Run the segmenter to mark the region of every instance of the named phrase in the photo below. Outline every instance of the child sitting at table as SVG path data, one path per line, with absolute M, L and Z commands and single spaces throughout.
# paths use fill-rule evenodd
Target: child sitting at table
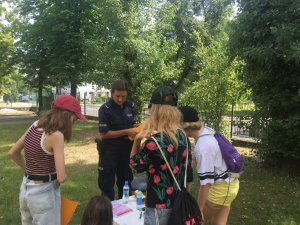
M 112 206 L 110 201 L 107 197 L 103 196 L 95 196 L 91 198 L 86 207 L 81 221 L 81 225 L 112 225 L 113 223 Z

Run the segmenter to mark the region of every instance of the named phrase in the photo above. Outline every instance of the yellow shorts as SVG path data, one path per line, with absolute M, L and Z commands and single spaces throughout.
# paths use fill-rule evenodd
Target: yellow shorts
M 213 203 L 219 205 L 229 206 L 233 201 L 236 197 L 239 189 L 239 181 L 236 177 L 231 183 L 224 182 L 217 184 L 213 184 L 210 188 L 209 190 L 208 201 Z

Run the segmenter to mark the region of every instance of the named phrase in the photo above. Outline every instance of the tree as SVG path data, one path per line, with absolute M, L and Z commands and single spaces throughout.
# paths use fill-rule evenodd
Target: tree
M 7 20 L 4 20 L 0 21 L 0 95 L 9 94 L 11 93 L 11 89 L 9 88 L 13 83 L 13 79 L 12 81 L 11 76 L 14 71 L 14 63 L 12 59 L 13 52 L 14 48 L 13 42 L 13 38 L 10 31 L 8 24 L 9 24 Z M 0 18 L 5 18 L 5 17 L 8 13 L 6 9 L 1 4 L 0 7 Z
M 48 5 L 42 18 L 45 28 L 49 30 L 46 37 L 46 45 L 50 52 L 49 61 L 48 61 L 51 73 L 61 85 L 66 85 L 70 84 L 71 90 L 71 95 L 76 96 L 77 85 L 84 81 L 84 75 L 88 69 L 84 63 L 86 55 L 85 47 L 84 43 L 90 38 L 94 31 L 93 26 L 89 24 L 94 23 L 93 16 L 93 9 L 96 1 L 86 0 L 85 1 L 79 0 L 69 0 L 67 1 L 56 1 Z
M 19 64 L 20 72 L 26 75 L 24 78 L 27 84 L 38 90 L 38 99 L 39 111 L 49 108 L 49 104 L 43 101 L 43 91 L 47 85 L 53 84 L 51 81 L 51 75 L 49 65 L 50 50 L 47 48 L 46 39 L 48 31 L 48 28 L 44 26 L 46 20 L 43 20 L 44 12 L 48 5 L 41 1 L 36 1 L 35 3 L 27 1 L 22 1 L 20 2 L 16 2 L 19 14 L 19 18 L 14 24 L 16 30 L 15 34 L 17 50 L 16 53 L 16 60 Z
M 231 23 L 232 9 L 231 1 L 215 0 L 217 1 L 200 1 L 193 7 L 199 11 L 200 18 L 198 22 L 202 28 L 202 33 L 194 33 L 194 41 L 192 46 L 195 48 L 194 59 L 194 71 L 187 77 L 180 103 L 183 104 L 189 104 L 195 107 L 201 114 L 205 123 L 214 128 L 223 132 L 228 132 L 224 125 L 223 116 L 227 110 L 229 105 L 236 104 L 246 90 L 245 84 L 238 80 L 238 76 L 242 69 L 243 61 L 239 58 L 235 57 L 231 57 L 228 51 L 228 42 Z
M 251 87 L 253 94 L 253 100 L 257 108 L 256 115 L 256 120 L 259 121 L 261 132 L 261 144 L 258 153 L 267 162 L 275 163 L 292 160 L 300 160 L 300 141 L 299 137 L 300 133 L 300 81 L 299 77 L 300 61 L 300 19 L 299 2 L 290 0 L 284 1 L 275 1 L 267 0 L 263 1 L 247 0 L 239 0 L 240 12 L 237 17 L 234 36 L 232 36 L 232 45 L 235 53 L 237 54 L 246 62 L 245 71 L 242 78 Z
M 8 87 L 10 91 L 9 93 L 5 93 L 3 97 L 5 102 L 9 101 L 10 102 L 16 102 L 20 100 L 20 95 L 28 95 L 28 88 L 27 86 L 24 82 L 23 76 L 16 70 L 14 70 L 10 77 L 11 81 L 8 85 L 7 83 L 7 89 Z
M 126 2 L 128 1 L 114 1 L 108 0 L 102 2 L 97 5 L 97 9 L 101 16 L 98 25 L 98 30 L 97 37 L 92 42 L 87 43 L 89 51 L 94 57 L 90 57 L 91 63 L 97 65 L 97 68 L 90 72 L 89 71 L 90 79 L 97 83 L 109 85 L 114 79 L 120 78 L 128 80 L 130 89 L 129 93 L 131 98 L 135 101 L 140 111 L 144 105 L 143 101 L 148 98 L 154 87 L 165 82 L 166 84 L 170 78 L 175 77 L 180 68 L 179 62 L 173 62 L 169 60 L 175 56 L 178 46 L 174 39 L 165 39 L 164 29 L 159 29 L 159 25 L 165 26 L 156 18 L 157 14 L 157 8 L 164 8 L 154 1 L 145 2 L 139 1 Z M 166 22 L 171 23 L 172 17 L 169 15 L 175 10 L 167 3 L 165 17 L 169 18 Z
M 34 1 L 26 0 L 22 1 L 14 0 L 15 6 L 18 10 L 19 20 L 16 24 L 16 35 L 18 50 L 17 59 L 20 63 L 21 71 L 26 74 L 26 81 L 33 87 L 38 88 L 39 98 L 39 110 L 44 109 L 43 94 L 45 87 L 55 86 L 59 87 L 69 85 L 71 86 L 71 95 L 76 96 L 77 85 L 84 81 L 84 75 L 87 66 L 83 63 L 86 58 L 85 43 L 93 31 L 93 26 L 87 26 L 91 23 L 92 11 L 94 5 L 94 1 L 83 1 L 79 0 L 73 1 L 42 1 L 44 0 Z
M 199 79 L 193 82 L 185 91 L 181 100 L 181 104 L 190 104 L 200 111 L 203 121 L 209 126 L 213 127 L 217 130 L 222 130 L 222 132 L 227 132 L 223 123 L 223 117 L 228 108 L 229 105 L 237 103 L 240 98 L 246 90 L 245 84 L 237 79 L 242 68 L 243 62 L 237 58 L 231 60 L 227 51 L 226 50 L 226 46 L 228 38 L 228 34 L 222 32 L 222 35 L 219 34 L 219 39 L 216 38 L 212 40 L 209 46 L 205 47 L 199 43 L 197 50 L 197 55 L 203 66 L 198 70 Z M 202 42 L 200 38 L 198 42 Z

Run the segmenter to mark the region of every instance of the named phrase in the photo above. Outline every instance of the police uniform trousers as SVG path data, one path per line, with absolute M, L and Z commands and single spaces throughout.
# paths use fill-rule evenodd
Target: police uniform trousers
M 104 143 L 102 148 L 99 152 L 98 177 L 98 183 L 99 187 L 103 194 L 110 198 L 112 200 L 114 200 L 115 192 L 114 193 L 115 178 L 117 179 L 116 183 L 118 188 L 118 199 L 122 198 L 123 192 L 123 187 L 126 180 L 128 181 L 129 187 L 133 178 L 131 170 L 129 166 L 130 154 L 132 146 L 131 144 L 123 145 L 115 145 Z

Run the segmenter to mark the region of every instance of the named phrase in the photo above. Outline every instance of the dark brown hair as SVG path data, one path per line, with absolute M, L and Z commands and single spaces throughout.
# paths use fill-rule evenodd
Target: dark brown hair
M 111 92 L 112 94 L 115 90 L 122 91 L 127 91 L 128 93 L 128 85 L 127 81 L 123 80 L 117 80 L 113 82 L 111 86 Z
M 81 225 L 113 225 L 112 206 L 110 200 L 106 197 L 102 195 L 103 196 L 95 196 L 91 198 L 86 207 L 81 221 Z
M 72 134 L 72 124 L 73 126 L 72 115 L 76 116 L 75 115 L 75 114 L 66 110 L 63 110 L 58 108 L 54 108 L 50 110 L 43 113 L 40 118 L 38 122 L 37 128 L 43 128 L 46 134 L 51 134 L 56 131 L 59 131 L 63 133 L 64 137 L 65 140 L 69 142 L 71 140 Z

